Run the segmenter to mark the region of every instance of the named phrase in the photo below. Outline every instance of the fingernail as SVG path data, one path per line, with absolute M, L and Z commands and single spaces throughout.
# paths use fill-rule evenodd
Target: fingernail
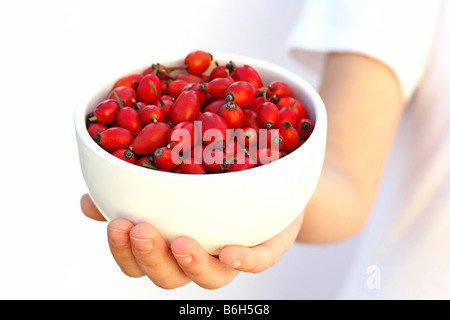
M 108 228 L 107 233 L 108 231 L 108 236 L 112 244 L 116 246 L 129 246 L 128 232 L 118 229 L 112 228 Z
M 172 252 L 172 253 L 179 263 L 183 265 L 187 265 L 191 263 L 192 261 L 192 256 L 188 254 L 176 254 Z
M 142 254 L 146 254 L 151 252 L 153 248 L 153 240 L 151 239 L 147 239 L 133 238 L 132 236 L 133 245 L 134 249 L 138 251 L 138 252 Z
M 228 265 L 224 265 L 231 268 L 237 268 L 241 265 L 241 261 L 238 259 L 237 258 L 234 262 Z

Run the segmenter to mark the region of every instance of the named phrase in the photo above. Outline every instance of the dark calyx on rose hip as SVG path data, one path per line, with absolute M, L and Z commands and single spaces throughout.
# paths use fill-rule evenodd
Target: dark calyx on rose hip
M 314 130 L 314 125 L 300 99 L 294 96 L 288 83 L 278 80 L 271 81 L 266 85 L 256 69 L 249 65 L 238 65 L 232 61 L 220 65 L 209 52 L 198 50 L 187 54 L 182 64 L 170 66 L 153 63 L 141 73 L 133 73 L 119 78 L 107 94 L 86 117 L 86 127 L 91 138 L 101 147 L 112 155 L 131 164 L 154 170 L 183 174 L 214 174 L 246 170 L 273 162 L 294 151 L 306 141 Z

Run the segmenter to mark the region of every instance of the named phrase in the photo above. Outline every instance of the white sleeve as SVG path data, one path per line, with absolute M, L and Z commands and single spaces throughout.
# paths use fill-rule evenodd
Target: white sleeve
M 391 68 L 397 76 L 405 98 L 409 98 L 418 84 L 425 69 L 436 31 L 439 15 L 441 0 L 305 0 L 295 28 L 289 38 L 288 46 L 293 54 L 299 51 L 320 53 L 333 52 L 353 52 L 367 55 L 382 62 Z M 319 64 L 309 62 L 311 67 L 319 68 Z

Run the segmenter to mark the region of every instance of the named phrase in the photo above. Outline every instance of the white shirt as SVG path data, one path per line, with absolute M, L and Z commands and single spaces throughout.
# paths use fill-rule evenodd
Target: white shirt
M 369 299 L 373 298 L 390 299 L 450 299 L 450 57 L 450 1 L 444 0 L 342 0 L 338 1 L 316 0 L 307 0 L 298 19 L 298 23 L 289 41 L 291 52 L 306 67 L 305 71 L 320 74 L 325 53 L 333 51 L 347 51 L 365 54 L 381 61 L 390 67 L 398 77 L 407 105 L 390 154 L 370 221 L 362 233 L 361 243 L 347 282 L 340 297 L 344 299 Z

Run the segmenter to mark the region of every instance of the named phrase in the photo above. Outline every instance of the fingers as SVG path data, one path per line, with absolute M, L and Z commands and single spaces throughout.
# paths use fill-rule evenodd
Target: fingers
M 158 286 L 166 289 L 170 289 L 182 286 L 191 281 L 179 266 L 167 245 L 167 243 L 157 230 L 151 224 L 138 224 L 130 231 L 130 236 L 132 247 L 132 251 L 137 263 L 147 276 Z
M 129 235 L 134 226 L 132 222 L 125 219 L 117 219 L 110 222 L 107 229 L 108 237 L 108 241 L 111 252 L 114 258 L 121 269 L 125 274 L 131 277 L 140 277 L 145 275 L 144 271 L 141 269 L 134 256 L 131 247 L 131 241 Z
M 145 275 L 158 286 L 167 289 L 177 288 L 193 281 L 203 288 L 213 289 L 221 287 L 231 281 L 239 272 L 222 264 L 218 259 L 210 255 L 194 240 L 188 237 L 181 237 L 174 240 L 169 248 L 165 240 L 153 226 L 145 223 L 136 225 L 126 219 L 117 219 L 110 222 L 108 226 L 108 239 L 112 255 L 123 272 L 127 275 L 133 277 L 140 277 Z
M 174 240 L 171 245 L 172 252 L 179 265 L 185 274 L 189 278 L 200 286 L 207 289 L 216 289 L 221 287 L 230 282 L 239 272 L 232 268 L 227 267 L 216 258 L 208 254 L 194 239 L 187 237 L 181 237 Z
M 222 287 L 233 279 L 240 271 L 253 272 L 260 272 L 272 266 L 290 247 L 297 237 L 303 218 L 303 213 L 298 216 L 296 220 L 281 233 L 258 246 L 252 247 L 228 246 L 222 249 L 218 258 L 211 256 L 194 240 L 188 237 L 181 237 L 174 240 L 169 248 L 165 240 L 158 231 L 151 224 L 141 224 L 135 225 L 130 221 L 123 219 L 112 220 L 108 225 L 108 242 L 113 256 L 119 266 L 126 275 L 133 277 L 140 277 L 145 275 L 160 287 L 168 289 L 179 287 L 184 285 L 192 280 L 203 288 L 212 289 Z M 106 221 L 103 216 L 92 201 L 87 193 L 81 199 L 81 208 L 85 215 L 95 220 Z
M 263 271 L 275 264 L 280 258 L 292 245 L 295 241 L 303 220 L 303 212 L 282 232 L 262 244 L 252 247 L 228 246 L 222 249 L 219 255 L 219 259 L 224 265 L 237 270 L 254 273 Z
M 141 224 L 135 225 L 130 221 L 123 219 L 117 219 L 110 222 L 108 226 L 108 239 L 112 255 L 123 272 L 130 277 L 140 277 L 145 275 L 149 278 L 158 286 L 166 289 L 170 289 L 182 286 L 189 282 L 189 280 L 178 265 L 167 246 L 166 242 L 156 229 L 149 224 Z
M 108 239 L 112 255 L 123 272 L 127 275 L 133 277 L 140 277 L 145 275 L 158 286 L 167 289 L 177 288 L 193 281 L 203 288 L 213 289 L 221 287 L 229 282 L 237 275 L 239 271 L 225 266 L 216 258 L 210 255 L 194 240 L 188 237 L 181 237 L 174 240 L 169 248 L 165 240 L 153 226 L 145 223 L 136 225 L 126 219 L 117 219 L 110 222 L 108 226 Z
M 88 194 L 86 194 L 81 197 L 80 204 L 82 212 L 88 217 L 94 220 L 101 221 L 106 221 L 106 220 L 98 209 L 95 205 L 92 200 Z

